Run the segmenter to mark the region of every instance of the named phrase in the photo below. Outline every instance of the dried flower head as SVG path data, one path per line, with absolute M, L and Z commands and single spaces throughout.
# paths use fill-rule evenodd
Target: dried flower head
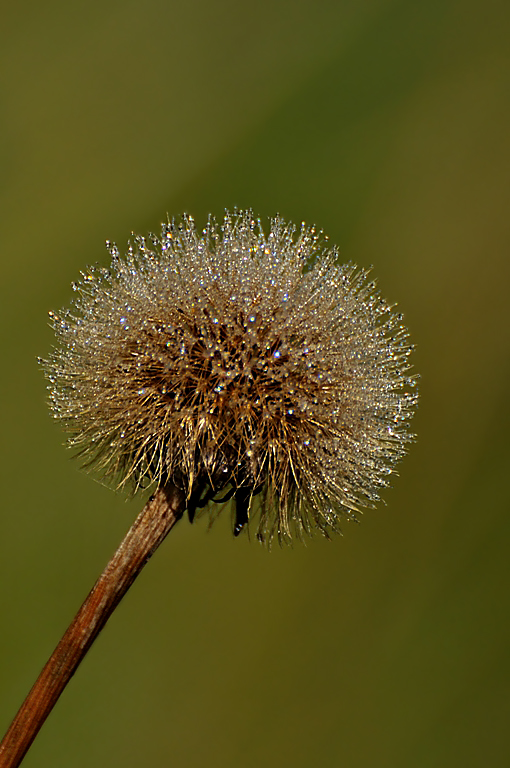
M 351 265 L 337 266 L 337 249 L 326 250 L 319 234 L 303 225 L 299 231 L 276 217 L 267 236 L 250 211 L 227 213 L 220 228 L 211 218 L 202 234 L 197 232 L 192 217 L 164 224 L 161 237 L 137 238 L 123 259 L 114 245 L 109 245 L 112 267 L 90 269 L 74 287 L 79 294 L 71 310 L 52 316 L 59 344 L 45 365 L 50 384 L 52 411 L 71 435 L 69 442 L 85 460 L 119 485 L 174 484 L 186 492 L 190 514 L 219 493 L 235 497 L 235 533 L 256 516 L 258 537 L 285 540 L 318 529 L 325 534 L 337 530 L 341 515 L 353 518 L 360 507 L 373 506 L 410 438 L 406 427 L 416 402 L 408 361 L 410 350 L 407 331 L 363 271 Z

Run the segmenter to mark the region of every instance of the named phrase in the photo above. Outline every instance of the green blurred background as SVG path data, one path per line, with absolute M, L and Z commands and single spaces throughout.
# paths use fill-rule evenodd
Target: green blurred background
M 509 555 L 508 463 L 509 441 L 510 4 L 501 0 L 414 0 L 209 2 L 32 0 L 4 5 L 0 35 L 2 132 L 0 146 L 2 416 L 0 606 L 0 729 L 5 729 L 35 677 L 142 503 L 127 502 L 80 472 L 61 446 L 63 436 L 47 415 L 44 380 L 34 358 L 47 353 L 53 340 L 45 313 L 71 301 L 70 283 L 87 263 L 106 262 L 105 238 L 125 246 L 130 232 L 156 231 L 162 218 L 187 210 L 202 224 L 206 215 L 235 205 L 318 225 L 341 247 L 344 259 L 373 267 L 385 298 L 398 300 L 417 347 L 414 364 L 421 375 L 421 404 L 414 426 L 419 436 L 379 510 L 365 514 L 361 525 L 345 524 L 344 537 L 269 553 L 245 536 L 233 541 L 228 513 L 208 533 L 206 520 L 177 526 L 117 611 L 52 713 L 25 761 L 26 767 L 70 768 L 156 766 L 419 768 L 510 766 Z

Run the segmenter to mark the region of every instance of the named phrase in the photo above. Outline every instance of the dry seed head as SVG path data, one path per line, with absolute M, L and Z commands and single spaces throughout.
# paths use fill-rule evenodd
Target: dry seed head
M 211 218 L 202 234 L 197 232 L 191 216 L 163 225 L 161 237 L 137 238 L 124 257 L 110 244 L 111 268 L 90 268 L 74 286 L 78 296 L 70 310 L 51 316 L 59 344 L 44 365 L 48 377 L 52 412 L 70 434 L 69 443 L 88 464 L 119 486 L 174 483 L 185 490 L 191 508 L 222 491 L 235 494 L 237 506 L 236 533 L 248 519 L 255 518 L 259 539 L 287 541 L 317 529 L 326 535 L 336 530 L 343 515 L 353 519 L 360 507 L 373 506 L 410 438 L 406 425 L 415 407 L 414 378 L 409 376 L 407 331 L 367 278 L 366 272 L 351 265 L 337 266 L 337 250 L 326 250 L 319 234 L 303 225 L 299 230 L 276 216 L 267 235 L 250 211 L 227 213 L 220 228 Z

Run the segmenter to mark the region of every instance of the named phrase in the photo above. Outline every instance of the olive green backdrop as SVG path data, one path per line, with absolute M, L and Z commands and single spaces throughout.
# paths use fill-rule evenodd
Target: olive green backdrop
M 143 502 L 127 502 L 79 471 L 61 446 L 63 436 L 47 415 L 44 380 L 34 358 L 48 353 L 52 340 L 45 313 L 71 301 L 70 284 L 88 262 L 108 262 L 103 240 L 114 239 L 124 248 L 130 232 L 156 231 L 162 218 L 187 210 L 203 224 L 206 215 L 235 205 L 319 225 L 341 249 L 344 258 L 373 268 L 385 297 L 398 301 L 417 347 L 414 364 L 421 375 L 421 404 L 414 426 L 419 436 L 383 504 L 331 543 L 321 540 L 269 553 L 245 536 L 233 541 L 228 513 L 208 533 L 206 520 L 177 526 L 121 605 L 57 705 L 27 757 L 26 768 L 236 767 L 446 768 L 509 765 L 509 455 L 510 5 L 502 0 L 260 0 L 256 3 L 230 0 L 31 1 L 4 5 L 0 32 L 1 94 L 0 180 L 1 296 L 0 728 L 4 730 L 54 646 Z

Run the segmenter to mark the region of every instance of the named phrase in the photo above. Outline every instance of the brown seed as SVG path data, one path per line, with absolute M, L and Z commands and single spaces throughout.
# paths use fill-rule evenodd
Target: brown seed
M 406 426 L 417 401 L 408 361 L 411 349 L 405 327 L 367 279 L 367 273 L 351 265 L 339 266 L 337 249 L 326 250 L 320 236 L 302 224 L 299 231 L 278 217 L 272 221 L 267 236 L 250 211 L 227 213 L 220 228 L 210 219 L 205 230 L 198 234 L 191 216 L 164 225 L 160 238 L 137 238 L 125 257 L 111 244 L 112 267 L 88 269 L 75 287 L 79 295 L 70 310 L 51 317 L 60 344 L 44 364 L 48 376 L 52 411 L 70 434 L 69 442 L 86 463 L 119 486 L 173 483 L 186 493 L 190 515 L 208 500 L 231 494 L 236 500 L 235 534 L 254 518 L 259 539 L 287 541 L 318 529 L 326 535 L 337 530 L 342 516 L 353 518 L 361 507 L 373 506 L 411 437 Z

